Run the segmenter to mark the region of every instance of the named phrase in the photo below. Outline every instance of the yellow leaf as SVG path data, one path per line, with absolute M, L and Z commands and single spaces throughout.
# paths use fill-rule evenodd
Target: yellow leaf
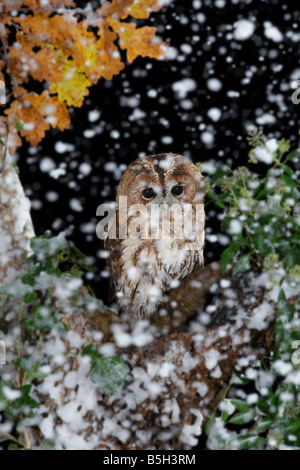
M 68 106 L 81 107 L 83 103 L 84 97 L 88 95 L 90 90 L 86 89 L 91 86 L 91 82 L 87 79 L 85 74 L 83 68 L 78 68 L 73 60 L 66 60 L 66 57 L 61 56 L 61 64 L 60 66 L 62 74 L 62 78 L 60 81 L 51 83 L 49 89 L 52 94 L 58 93 L 58 97 L 61 102 L 66 102 Z
M 146 19 L 150 16 L 151 12 L 157 12 L 161 10 L 163 6 L 163 4 L 158 4 L 160 3 L 156 0 L 135 0 L 128 14 L 133 17 L 137 19 Z
M 155 36 L 156 32 L 156 27 L 147 27 L 138 28 L 132 23 L 122 23 L 117 20 L 109 18 L 108 21 L 113 30 L 119 34 L 120 40 L 120 47 L 123 49 L 127 49 L 127 58 L 130 63 L 138 56 L 155 58 L 156 59 L 161 59 L 164 54 L 163 46 L 167 46 L 162 42 L 157 40 Z

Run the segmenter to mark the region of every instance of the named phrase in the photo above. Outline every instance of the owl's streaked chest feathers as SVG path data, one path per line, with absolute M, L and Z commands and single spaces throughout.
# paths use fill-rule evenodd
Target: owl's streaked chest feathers
M 128 239 L 121 242 L 120 259 L 120 269 L 117 284 L 117 290 L 120 304 L 124 310 L 128 310 L 134 317 L 143 317 L 148 316 L 154 313 L 159 305 L 163 302 L 164 295 L 172 286 L 172 281 L 177 280 L 181 280 L 198 267 L 202 266 L 202 249 L 196 250 L 187 250 L 183 241 L 179 240 L 166 239 L 156 240 L 141 240 L 138 244 L 136 240 Z

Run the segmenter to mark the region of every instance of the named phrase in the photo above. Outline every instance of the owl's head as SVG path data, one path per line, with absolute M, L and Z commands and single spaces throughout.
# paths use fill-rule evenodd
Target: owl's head
M 142 204 L 147 206 L 153 204 L 166 204 L 170 207 L 174 204 L 178 204 L 182 205 L 187 204 L 203 203 L 205 191 L 205 184 L 203 176 L 195 165 L 185 157 L 176 154 L 166 153 L 139 158 L 130 164 L 122 177 L 118 188 L 117 197 L 117 202 L 122 195 L 128 197 L 128 206 L 135 204 Z

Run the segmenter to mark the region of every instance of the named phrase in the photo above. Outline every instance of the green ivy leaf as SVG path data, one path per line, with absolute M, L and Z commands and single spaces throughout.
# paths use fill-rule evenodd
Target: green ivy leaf
M 241 411 L 237 413 L 230 418 L 228 422 L 232 424 L 241 425 L 243 425 L 249 423 L 254 420 L 255 416 L 256 416 L 256 412 L 254 408 L 250 409 L 249 407 L 249 409 L 245 411 Z
M 300 149 L 296 149 L 289 153 L 290 154 L 286 157 L 286 161 L 294 160 L 295 159 L 299 159 L 300 157 Z
M 216 415 L 214 411 L 210 417 L 205 424 L 205 427 L 204 427 L 206 435 L 209 436 L 216 422 Z
M 100 358 L 101 357 L 98 350 L 95 345 L 89 344 L 91 345 L 87 345 L 82 351 L 81 355 L 84 356 L 89 356 L 94 360 L 96 360 Z
M 41 365 L 40 361 L 36 361 L 34 357 L 30 356 L 25 356 L 14 360 L 11 362 L 21 369 L 27 372 L 26 379 L 29 383 L 30 382 L 36 379 L 42 379 L 48 376 L 44 373 L 40 371 Z
M 7 418 L 13 421 L 21 414 L 24 416 L 32 416 L 32 410 L 40 407 L 39 403 L 34 399 L 30 395 L 32 384 L 27 384 L 18 389 L 14 388 L 22 394 L 17 400 L 9 402 L 9 406 L 6 407 L 5 412 Z
M 23 300 L 26 304 L 30 304 L 34 302 L 36 299 L 37 301 L 38 296 L 37 292 L 29 292 L 23 297 Z
M 15 171 L 18 176 L 20 175 L 20 170 L 16 162 L 12 162 L 12 167 Z
M 273 423 L 273 419 L 271 419 L 268 417 L 263 417 L 258 423 L 255 427 L 255 431 L 258 433 L 261 433 L 269 429 Z
M 98 384 L 106 395 L 111 396 L 115 394 L 119 388 L 130 374 L 130 369 L 127 363 L 117 356 L 106 356 L 96 359 L 92 360 L 90 372 L 90 376 L 93 383 Z
M 244 450 L 261 450 L 265 448 L 267 442 L 267 438 L 261 437 L 255 434 L 249 434 L 251 433 L 247 434 L 246 434 L 238 436 L 237 439 L 240 443 L 239 449 Z
M 251 252 L 249 252 L 238 259 L 238 261 L 234 264 L 233 269 L 233 275 L 243 274 L 245 273 L 249 270 L 250 266 Z
M 281 177 L 281 178 L 289 189 L 292 191 L 298 188 L 294 180 L 289 176 L 285 174 L 284 173 Z
M 13 283 L 1 287 L 0 290 L 0 294 L 3 294 L 17 299 L 22 301 L 26 303 L 30 303 L 36 300 L 37 296 L 32 287 L 23 283 L 21 279 L 17 279 L 16 281 L 12 282 Z
M 53 309 L 51 306 L 47 306 L 39 305 L 33 310 L 33 315 L 27 318 L 22 322 L 25 327 L 27 332 L 31 334 L 35 333 L 38 330 L 44 330 L 49 331 L 53 329 L 56 329 L 60 331 L 67 331 L 66 326 L 58 319 L 56 317 L 53 313 Z
M 295 304 L 291 304 L 287 301 L 284 290 L 281 289 L 278 296 L 277 303 L 277 320 L 275 328 L 276 338 L 278 342 L 283 340 L 286 334 L 285 329 L 285 325 L 289 324 L 292 320 L 294 316 L 295 308 Z
M 235 408 L 241 412 L 246 412 L 250 409 L 250 405 L 246 402 L 242 400 L 237 399 L 233 399 L 229 401 L 235 406 Z
M 51 439 L 44 439 L 44 440 L 41 445 L 41 448 L 44 450 L 55 450 L 56 444 L 55 440 Z
M 256 405 L 258 409 L 259 410 L 263 413 L 267 415 L 268 417 L 273 418 L 274 416 L 273 408 L 272 410 L 270 405 L 267 401 L 260 397 L 258 400 Z
M 240 373 L 238 373 L 236 372 L 232 377 L 230 381 L 230 384 L 233 385 L 245 385 L 249 383 L 250 379 L 249 379 Z

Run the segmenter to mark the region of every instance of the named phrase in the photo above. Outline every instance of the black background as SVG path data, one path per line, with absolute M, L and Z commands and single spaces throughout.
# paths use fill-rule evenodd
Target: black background
M 139 58 L 111 81 L 102 80 L 90 90 L 90 94 L 82 108 L 71 110 L 72 122 L 71 129 L 62 133 L 51 131 L 37 149 L 31 149 L 25 144 L 19 152 L 18 162 L 21 172 L 21 180 L 33 204 L 32 215 L 37 236 L 50 229 L 54 235 L 64 230 L 82 251 L 93 258 L 93 272 L 87 279 L 99 297 L 106 300 L 107 276 L 101 241 L 96 238 L 96 209 L 101 203 L 113 201 L 121 173 L 131 161 L 142 155 L 166 152 L 188 155 L 194 162 L 201 161 L 214 168 L 225 162 L 233 162 L 233 166 L 248 165 L 247 131 L 254 126 L 262 128 L 268 137 L 290 138 L 296 148 L 300 121 L 298 107 L 291 102 L 291 81 L 300 78 L 299 51 L 299 9 L 295 10 L 295 2 L 267 1 L 201 1 L 175 0 L 160 12 L 152 14 L 149 20 L 139 21 L 139 25 L 153 25 L 157 27 L 159 36 L 173 48 L 170 60 L 161 61 Z M 207 212 L 207 236 L 205 254 L 206 263 L 218 258 L 226 243 L 226 239 L 220 235 L 219 222 L 215 209 L 210 207 Z M 248 19 L 255 24 L 255 32 L 244 42 L 233 38 L 234 24 L 238 19 Z M 193 79 L 196 85 L 194 90 L 188 93 L 184 103 L 171 86 L 184 78 Z M 54 166 L 65 170 L 65 174 L 54 180 L 49 171 L 43 171 L 42 161 L 46 157 L 51 157 Z M 283 35 L 283 40 L 278 42 L 267 38 L 264 33 L 266 20 L 276 26 Z M 223 85 L 219 91 L 211 91 L 207 84 L 208 78 L 217 78 Z M 219 108 L 223 113 L 216 123 L 206 114 L 210 108 Z M 259 126 L 260 117 L 267 113 L 273 115 L 274 122 Z M 209 145 L 203 142 L 201 134 L 205 131 L 212 133 L 215 139 Z M 58 141 L 73 145 L 66 152 L 58 153 L 56 145 Z M 89 111 L 100 111 L 100 118 L 90 123 Z M 82 163 L 90 164 L 90 174 L 83 174 L 80 167 Z M 73 200 L 79 200 L 83 210 L 74 210 Z M 115 171 L 108 171 L 107 162 L 115 162 Z M 57 200 L 51 203 L 51 192 L 55 192 Z M 94 131 L 91 137 L 86 131 Z M 90 2 L 96 7 L 99 2 Z M 76 2 L 82 6 L 87 2 Z

